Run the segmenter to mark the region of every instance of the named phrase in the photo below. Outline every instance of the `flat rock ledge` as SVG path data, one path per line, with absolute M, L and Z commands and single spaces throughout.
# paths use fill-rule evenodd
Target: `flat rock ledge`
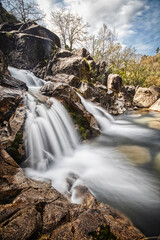
M 83 203 L 79 205 L 70 203 L 67 199 L 53 188 L 49 183 L 40 182 L 27 178 L 22 170 L 19 166 L 8 154 L 2 147 L 2 144 L 0 147 L 0 182 L 1 186 L 0 191 L 0 239 L 5 240 L 46 239 L 66 240 L 99 239 L 94 237 L 106 237 L 100 239 L 116 239 L 133 240 L 143 239 L 144 235 L 137 229 L 133 225 L 127 218 L 116 210 L 105 204 L 98 202 L 88 191 L 84 186 L 77 187 L 77 195 L 84 195 Z

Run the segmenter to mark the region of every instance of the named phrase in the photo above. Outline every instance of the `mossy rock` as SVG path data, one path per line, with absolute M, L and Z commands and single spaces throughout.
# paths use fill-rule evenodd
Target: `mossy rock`
M 20 144 L 23 147 L 21 148 L 25 147 L 23 145 L 23 128 L 21 128 L 17 133 L 15 139 L 10 147 L 6 147 L 8 148 L 6 149 L 10 156 L 19 164 L 23 161 L 24 157 L 24 154 L 19 151 Z M 24 152 L 24 149 L 23 150 Z
M 69 112 L 70 115 L 75 125 L 78 125 L 79 133 L 82 139 L 85 140 L 88 138 L 88 134 L 89 124 L 85 117 L 83 115 L 73 112 Z
M 93 240 L 121 240 L 115 236 L 110 230 L 110 227 L 108 226 L 102 226 L 96 231 L 90 232 L 88 235 L 92 237 Z
M 16 18 L 16 17 L 11 14 L 10 14 L 3 8 L 1 2 L 0 5 L 0 24 L 4 23 L 5 22 L 18 22 Z

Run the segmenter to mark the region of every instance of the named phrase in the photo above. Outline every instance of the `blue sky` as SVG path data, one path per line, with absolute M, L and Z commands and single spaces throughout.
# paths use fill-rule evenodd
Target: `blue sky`
M 37 0 L 41 8 L 46 11 L 48 20 L 49 20 L 49 14 L 51 10 L 53 11 L 64 6 L 70 9 L 70 11 L 77 12 L 81 16 L 91 25 L 90 31 L 95 34 L 102 25 L 104 23 L 110 27 L 110 28 L 115 30 L 119 40 L 125 47 L 125 45 L 129 47 L 132 46 L 136 47 L 139 53 L 149 55 L 154 55 L 157 47 L 160 46 L 160 0 L 44 0 Z

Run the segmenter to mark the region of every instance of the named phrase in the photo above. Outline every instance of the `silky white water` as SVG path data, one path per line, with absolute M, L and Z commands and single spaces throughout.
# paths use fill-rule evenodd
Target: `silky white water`
M 141 167 L 137 168 L 134 163 L 129 161 L 126 155 L 118 150 L 117 145 L 132 143 L 147 147 L 155 144 L 155 152 L 159 147 L 159 132 L 139 126 L 128 120 L 116 120 L 104 110 L 87 101 L 81 97 L 81 101 L 87 111 L 94 115 L 102 131 L 102 137 L 96 139 L 90 143 L 84 144 L 80 144 L 78 137 L 71 120 L 68 114 L 62 105 L 54 98 L 49 99 L 50 103 L 43 104 L 38 102 L 34 96 L 35 90 L 32 94 L 28 94 L 26 102 L 28 107 L 27 111 L 26 128 L 26 149 L 27 157 L 24 163 L 26 174 L 31 177 L 42 180 L 50 180 L 53 186 L 63 194 L 71 198 L 71 202 L 81 203 L 81 197 L 76 197 L 76 186 L 81 185 L 86 185 L 94 195 L 103 202 L 107 202 L 114 206 L 119 208 L 131 217 L 138 227 L 147 232 L 148 226 L 151 228 L 152 223 L 149 218 L 157 223 L 159 218 L 158 211 L 160 211 L 160 204 L 158 179 L 147 169 Z M 44 84 L 43 80 L 37 78 L 28 71 L 8 68 L 13 76 L 23 81 L 30 87 Z M 154 233 L 158 234 L 157 226 L 153 231 L 149 229 L 148 234 Z M 145 212 L 148 214 L 146 218 Z

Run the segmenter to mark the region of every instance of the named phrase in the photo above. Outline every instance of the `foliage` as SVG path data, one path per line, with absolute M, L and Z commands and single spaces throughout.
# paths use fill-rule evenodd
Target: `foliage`
M 70 112 L 70 115 L 74 123 L 74 124 L 78 125 L 79 132 L 82 139 L 85 140 L 87 139 L 87 133 L 88 127 L 89 129 L 88 123 L 84 116 L 80 114 L 72 112 Z
M 34 0 L 26 1 L 28 0 L 3 0 L 3 4 L 5 8 L 9 11 L 9 13 L 14 15 L 20 21 L 25 23 L 29 20 L 37 21 L 41 21 L 45 16 L 45 15 L 39 8 L 39 7 L 38 3 Z
M 59 36 L 61 38 L 63 47 L 68 50 L 72 51 L 74 46 L 75 46 L 82 43 L 84 40 L 84 38 L 87 33 L 87 29 L 89 26 L 89 24 L 84 22 L 82 18 L 79 15 L 75 14 L 72 13 L 67 10 L 63 9 L 59 10 L 58 10 L 51 13 L 51 22 L 53 25 L 54 30 Z
M 94 231 L 89 233 L 88 235 L 92 237 L 93 240 L 117 240 L 117 237 L 110 231 L 110 227 L 109 226 L 103 227 L 105 226 L 101 226 L 98 231 Z

